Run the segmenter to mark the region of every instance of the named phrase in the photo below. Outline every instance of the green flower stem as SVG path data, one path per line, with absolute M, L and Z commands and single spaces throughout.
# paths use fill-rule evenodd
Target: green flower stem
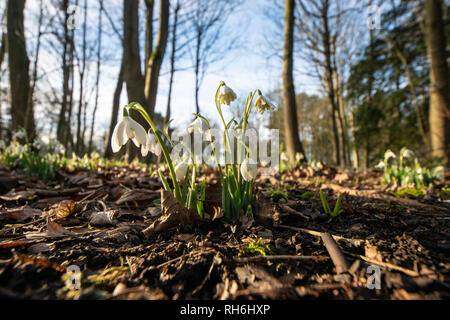
M 158 129 L 145 110 L 142 105 L 136 102 L 133 102 L 126 107 L 133 109 L 141 113 L 141 114 L 151 127 L 160 145 L 168 165 L 169 169 L 173 182 L 175 194 L 175 198 L 180 201 L 182 201 L 182 196 L 179 184 L 177 180 L 176 175 L 173 164 L 168 151 L 161 137 L 158 132 Z

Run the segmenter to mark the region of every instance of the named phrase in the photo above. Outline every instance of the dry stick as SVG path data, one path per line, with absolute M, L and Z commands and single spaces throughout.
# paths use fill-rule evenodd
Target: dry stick
M 345 252 L 345 254 L 361 259 L 371 264 L 379 265 L 380 266 L 402 272 L 409 276 L 413 277 L 417 277 L 421 275 L 418 272 L 408 269 L 389 263 L 385 262 L 381 262 L 377 260 L 371 259 L 365 256 L 354 254 L 349 252 Z
M 307 220 L 311 220 L 309 219 L 311 218 L 298 211 L 294 209 L 293 209 L 287 205 L 280 205 L 280 209 L 287 213 L 301 217 Z
M 356 190 L 335 184 L 330 183 L 328 184 L 322 184 L 322 189 L 331 189 L 337 192 L 346 194 L 351 196 L 360 197 L 383 200 L 400 203 L 405 206 L 409 206 L 416 207 L 429 210 L 435 210 L 448 213 L 448 209 L 433 205 L 425 204 L 415 200 L 403 198 L 399 198 L 389 195 L 384 194 L 377 190 Z
M 288 226 L 282 225 L 277 226 L 280 228 L 288 229 L 294 231 L 301 232 L 315 236 L 320 237 L 322 237 L 323 232 L 316 231 L 302 228 Z M 334 239 L 339 240 L 344 240 L 349 242 L 357 246 L 358 246 L 365 242 L 365 240 L 359 239 L 351 239 L 336 235 L 331 235 Z
M 345 258 L 334 239 L 333 239 L 331 235 L 327 233 L 323 233 L 321 236 L 323 242 L 336 268 L 337 274 L 341 273 L 346 272 L 349 268 L 348 264 Z
M 270 256 L 256 256 L 243 258 L 233 257 L 233 260 L 238 263 L 260 262 L 264 262 L 282 260 L 290 260 L 307 261 L 305 260 L 322 261 L 330 259 L 328 257 L 320 256 L 308 256 L 286 255 L 272 255 Z

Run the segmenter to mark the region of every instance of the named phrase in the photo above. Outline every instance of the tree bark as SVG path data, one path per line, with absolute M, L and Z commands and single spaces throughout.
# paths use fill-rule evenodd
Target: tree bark
M 35 126 L 33 109 L 29 102 L 30 87 L 29 68 L 29 60 L 27 55 L 25 38 L 24 33 L 24 12 L 25 0 L 7 0 L 7 45 L 9 66 L 11 110 L 12 126 L 12 130 L 16 131 L 21 128 L 25 129 L 29 139 L 35 137 Z
M 432 155 L 435 157 L 442 158 L 447 166 L 450 166 L 450 115 L 448 89 L 449 89 L 448 78 L 448 71 L 446 47 L 446 33 L 443 20 L 443 13 L 442 11 L 443 1 L 437 0 L 425 0 L 426 29 L 426 37 L 427 49 L 430 62 L 430 78 L 431 82 L 430 89 L 430 101 L 429 122 L 431 139 Z
M 178 14 L 180 9 L 180 5 L 178 0 L 177 2 L 174 11 L 174 20 L 172 30 L 172 44 L 171 42 L 172 50 L 170 60 L 170 75 L 169 84 L 168 97 L 166 109 L 166 113 L 164 122 L 165 124 L 169 122 L 170 121 L 171 113 L 171 99 L 173 83 L 174 76 L 175 70 L 175 57 L 177 49 L 176 47 L 178 19 Z
M 82 36 L 82 59 L 79 68 L 80 72 L 79 73 L 79 84 L 80 88 L 79 93 L 78 109 L 77 116 L 77 129 L 76 136 L 77 140 L 75 149 L 75 153 L 80 154 L 84 146 L 84 141 L 82 138 L 82 127 L 81 129 L 82 121 L 82 117 L 84 97 L 84 80 L 86 68 L 86 51 L 87 47 L 86 43 L 87 27 L 87 17 L 88 7 L 87 0 L 84 0 L 84 22 Z
M 159 26 L 158 33 L 155 47 L 146 66 L 145 83 L 145 96 L 148 103 L 148 107 L 150 112 L 150 116 L 154 114 L 155 105 L 156 101 L 160 70 L 164 57 L 167 44 L 169 21 L 169 0 L 160 0 Z
M 146 15 L 145 44 L 145 56 L 144 65 L 147 66 L 149 62 L 151 55 L 152 50 L 153 52 L 153 22 L 154 0 L 145 0 L 146 11 Z M 145 68 L 145 78 L 146 76 L 147 68 Z
M 95 120 L 96 114 L 98 107 L 100 78 L 101 74 L 101 59 L 102 37 L 102 24 L 103 4 L 103 0 L 100 0 L 98 16 L 98 33 L 97 40 L 98 44 L 97 53 L 97 67 L 96 84 L 96 88 L 95 101 L 92 119 L 91 123 L 91 127 L 89 140 L 88 147 L 88 154 L 91 154 L 92 150 L 93 138 L 95 126 Z
M 286 146 L 289 159 L 291 163 L 296 163 L 296 153 L 301 153 L 304 157 L 304 161 L 306 161 L 306 155 L 299 137 L 295 93 L 293 78 L 293 38 L 294 18 L 295 0 L 285 0 L 285 15 L 284 38 L 283 61 L 283 70 L 282 74 L 283 82 L 283 91 L 284 113 Z
M 333 73 L 331 51 L 331 41 L 329 28 L 328 23 L 328 12 L 329 8 L 328 4 L 328 0 L 325 0 L 321 9 L 321 17 L 323 26 L 323 30 L 322 41 L 324 51 L 325 59 L 325 80 L 327 85 L 327 89 L 328 97 L 331 105 L 332 113 L 331 111 L 333 133 L 334 135 L 335 159 L 335 163 L 338 167 L 341 163 L 341 158 L 339 137 L 337 120 L 337 116 L 339 113 L 335 95 L 335 90 L 332 77 Z
M 126 85 L 127 93 L 129 102 L 139 102 L 146 110 L 149 114 L 148 102 L 145 96 L 144 91 L 145 85 L 141 70 L 141 64 L 139 45 L 139 16 L 138 14 L 139 0 L 124 0 L 123 4 L 124 12 L 123 59 L 124 57 L 124 78 Z M 148 129 L 149 126 L 138 112 L 130 109 L 130 114 L 132 118 Z M 136 148 L 128 143 L 127 160 L 132 161 L 136 156 Z
M 104 158 L 112 158 L 113 154 L 111 146 L 111 142 L 112 134 L 117 123 L 120 106 L 120 97 L 122 92 L 124 79 L 124 63 L 122 58 L 121 66 L 114 93 L 113 97 L 112 114 L 108 133 L 105 145 Z

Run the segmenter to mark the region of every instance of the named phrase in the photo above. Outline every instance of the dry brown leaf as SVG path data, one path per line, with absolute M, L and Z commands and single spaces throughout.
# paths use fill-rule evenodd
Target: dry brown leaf
M 133 189 L 131 190 L 127 190 L 115 203 L 119 205 L 128 202 L 153 200 L 158 198 L 160 194 L 156 191 L 152 191 L 143 189 Z
M 77 209 L 77 204 L 75 201 L 69 200 L 65 200 L 60 202 L 57 206 L 55 210 L 55 219 L 57 220 L 66 218 L 70 216 L 76 212 L 78 208 Z
M 47 223 L 47 226 L 48 234 L 54 236 L 71 236 L 76 235 L 75 233 L 66 229 L 61 225 L 55 222 L 49 220 Z
M 154 222 L 147 228 L 143 231 L 144 235 L 148 238 L 152 236 L 153 234 L 164 231 L 173 227 L 180 225 L 190 225 L 197 224 L 202 221 L 196 210 L 184 208 L 174 197 L 172 193 L 161 189 L 161 199 L 162 215 Z
M 54 263 L 51 262 L 45 259 L 40 258 L 36 258 L 28 256 L 14 252 L 14 255 L 12 259 L 17 263 L 17 262 L 25 264 L 31 264 L 38 267 L 45 269 L 51 268 L 59 272 L 65 272 L 67 269 L 67 267 Z
M 117 215 L 118 217 L 119 210 L 109 210 L 107 211 L 99 212 L 95 212 L 91 215 L 89 224 L 94 226 L 103 225 L 110 225 L 115 226 L 118 222 L 118 220 L 116 220 Z
M 25 234 L 26 238 L 29 239 L 40 238 L 61 237 L 72 236 L 76 236 L 77 234 L 64 228 L 64 227 L 57 223 L 52 221 L 48 220 L 47 225 L 47 232 L 29 233 Z
M 14 248 L 20 246 L 27 244 L 29 244 L 29 242 L 27 241 L 8 241 L 0 243 L 0 249 Z
M 29 218 L 31 218 L 35 216 L 40 216 L 42 213 L 42 211 L 38 209 L 34 209 L 27 207 L 23 207 L 18 209 L 13 209 L 2 212 L 0 212 L 0 220 L 12 220 L 16 222 L 21 222 Z
M 30 190 L 20 191 L 17 192 L 13 190 L 6 195 L 0 196 L 0 199 L 2 199 L 6 201 L 17 201 L 23 199 L 32 197 L 36 195 L 36 194 L 34 190 Z

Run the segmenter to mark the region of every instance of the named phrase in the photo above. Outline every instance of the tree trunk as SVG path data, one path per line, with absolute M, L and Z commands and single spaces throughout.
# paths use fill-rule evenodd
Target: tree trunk
M 429 122 L 431 139 L 432 155 L 435 157 L 442 158 L 447 166 L 450 166 L 450 115 L 448 89 L 449 89 L 448 80 L 448 72 L 445 29 L 442 14 L 442 7 L 443 1 L 435 0 L 425 0 L 426 24 L 426 35 L 427 49 L 430 62 L 430 77 L 431 81 L 430 90 L 430 103 Z
M 139 102 L 149 113 L 148 103 L 144 93 L 144 79 L 141 72 L 139 42 L 139 17 L 138 12 L 139 0 L 124 0 L 123 4 L 124 10 L 124 31 L 123 42 L 124 74 L 124 78 L 126 85 L 127 93 L 129 102 Z M 148 130 L 149 126 L 137 111 L 131 110 L 130 115 Z M 127 160 L 132 161 L 136 156 L 136 148 L 128 143 Z
M 322 9 L 322 13 L 321 17 L 324 30 L 322 37 L 322 42 L 324 50 L 325 60 L 325 79 L 327 86 L 328 97 L 330 102 L 332 111 L 331 112 L 333 133 L 334 137 L 335 159 L 335 165 L 340 166 L 341 162 L 341 158 L 339 136 L 337 120 L 337 116 L 339 113 L 335 95 L 335 91 L 333 81 L 333 73 L 331 51 L 331 41 L 328 23 L 328 1 L 324 1 Z
M 283 96 L 284 112 L 285 130 L 286 146 L 289 159 L 291 163 L 296 163 L 296 153 L 301 153 L 304 157 L 304 161 L 306 161 L 306 156 L 299 137 L 295 93 L 293 78 L 293 39 L 294 17 L 295 0 L 285 0 L 285 15 L 284 38 L 283 61 L 283 70 L 282 74 L 283 82 Z
M 7 0 L 7 42 L 9 66 L 10 88 L 12 130 L 16 131 L 21 128 L 25 129 L 29 138 L 35 137 L 35 128 L 34 115 L 32 105 L 29 105 L 30 84 L 29 73 L 29 60 L 27 55 L 24 31 L 24 12 L 25 0 Z
M 155 47 L 146 66 L 145 85 L 145 96 L 148 103 L 149 112 L 150 116 L 154 114 L 155 105 L 156 101 L 159 77 L 161 67 L 164 57 L 167 44 L 169 21 L 169 0 L 160 0 L 159 26 L 158 33 Z
M 147 66 L 149 62 L 151 55 L 152 50 L 153 52 L 153 22 L 154 0 L 145 0 L 146 12 L 146 17 L 145 42 L 145 56 L 144 65 Z M 147 69 L 148 68 L 144 68 L 145 74 L 144 78 L 145 76 L 146 78 Z
M 111 142 L 112 134 L 117 123 L 120 106 L 120 98 L 122 91 L 124 79 L 124 63 L 122 58 L 121 66 L 114 93 L 113 97 L 112 114 L 108 133 L 105 145 L 104 158 L 112 158 L 113 154 L 111 146 Z
M 84 80 L 86 68 L 86 49 L 87 21 L 87 15 L 88 9 L 87 4 L 87 0 L 84 0 L 84 20 L 82 36 L 82 58 L 79 69 L 80 69 L 79 76 L 79 85 L 80 87 L 79 92 L 79 96 L 77 118 L 77 129 L 76 136 L 77 140 L 75 150 L 76 154 L 80 154 L 84 145 L 84 142 L 82 138 L 82 127 L 81 129 L 82 121 L 82 117 L 84 97 Z
M 88 154 L 91 154 L 92 150 L 93 138 L 95 126 L 95 119 L 98 106 L 99 94 L 99 90 L 101 71 L 101 59 L 102 37 L 102 24 L 103 4 L 103 0 L 100 0 L 100 6 L 98 14 L 99 14 L 98 21 L 98 33 L 97 40 L 98 44 L 97 53 L 97 67 L 96 86 L 96 90 L 95 101 L 92 119 L 91 123 L 91 127 L 88 148 Z
M 178 19 L 178 14 L 180 9 L 180 5 L 178 1 L 177 2 L 174 11 L 174 20 L 172 30 L 172 50 L 170 60 L 170 75 L 169 84 L 168 97 L 166 111 L 165 119 L 164 123 L 166 124 L 170 121 L 171 113 L 171 97 L 172 93 L 173 81 L 175 70 L 175 63 L 176 47 Z
M 35 58 L 33 66 L 32 83 L 31 81 L 30 91 L 28 99 L 28 105 L 30 106 L 29 110 L 33 110 L 34 108 L 34 101 L 33 99 L 36 85 L 37 81 L 38 71 L 38 65 L 39 57 L 41 42 L 42 33 L 41 29 L 44 15 L 43 0 L 41 0 L 39 6 L 38 30 L 35 53 Z
M 195 66 L 195 95 L 196 113 L 198 114 L 200 113 L 199 100 L 200 75 L 199 73 L 200 71 L 200 50 L 202 37 L 202 33 L 201 30 L 198 30 L 197 33 L 196 47 Z
M 68 125 L 67 120 L 67 112 L 69 96 L 70 86 L 70 58 L 68 58 L 70 50 L 70 31 L 68 26 L 69 24 L 70 15 L 68 11 L 69 4 L 69 0 L 64 0 L 62 3 L 61 9 L 64 13 L 64 28 L 63 49 L 63 53 L 62 57 L 63 63 L 62 70 L 63 68 L 63 94 L 61 108 L 60 110 L 57 128 L 57 140 L 64 144 L 65 129 L 66 130 Z

